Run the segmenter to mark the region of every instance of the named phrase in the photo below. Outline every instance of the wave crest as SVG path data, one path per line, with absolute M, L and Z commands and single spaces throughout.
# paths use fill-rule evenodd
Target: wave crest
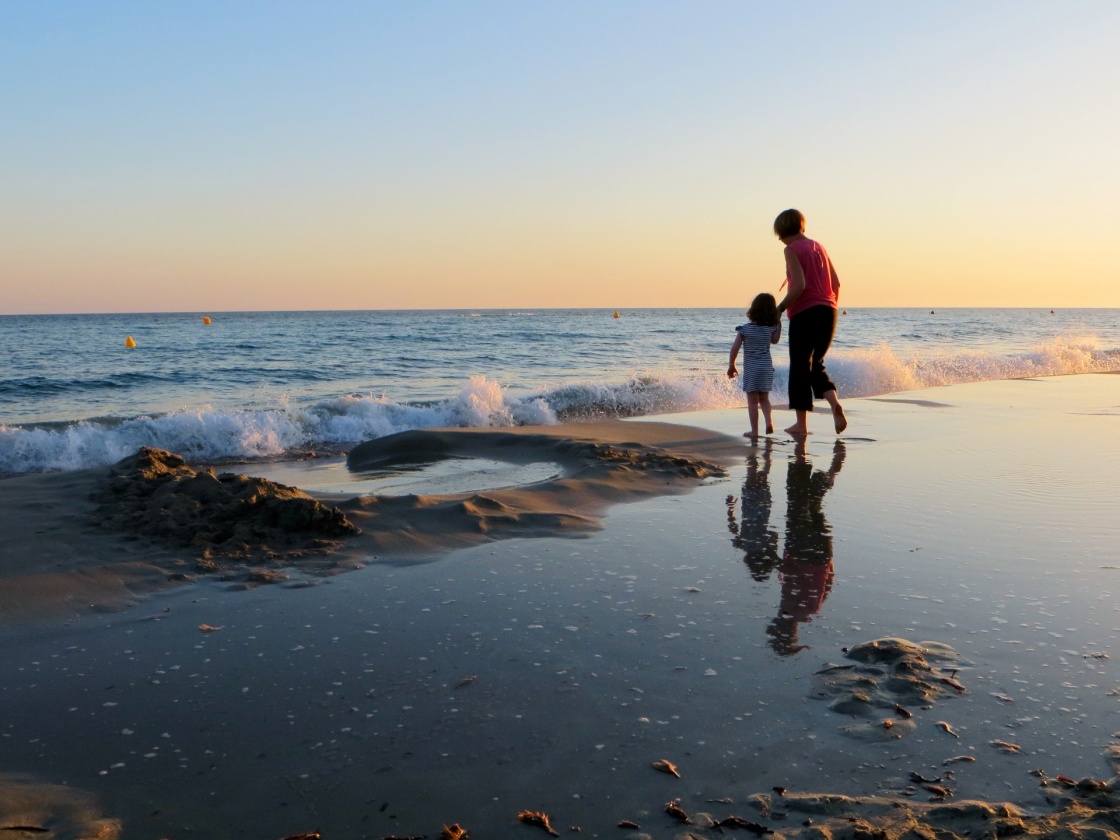
M 282 456 L 293 451 L 311 449 L 338 451 L 363 441 L 411 429 L 442 427 L 475 427 L 555 424 L 557 416 L 542 398 L 517 399 L 510 397 L 498 383 L 479 376 L 471 378 L 454 399 L 428 406 L 396 403 L 382 397 L 344 396 L 304 408 L 282 405 L 271 409 L 226 412 L 204 409 L 125 419 L 94 419 L 70 424 L 31 426 L 0 426 L 0 473 L 66 471 L 114 463 L 143 446 L 160 447 L 199 461 L 248 460 Z

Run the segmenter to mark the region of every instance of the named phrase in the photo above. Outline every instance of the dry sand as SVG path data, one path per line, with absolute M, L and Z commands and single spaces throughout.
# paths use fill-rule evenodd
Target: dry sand
M 709 529 L 710 514 L 672 499 L 717 477 L 729 467 L 742 473 L 741 411 L 693 418 L 726 435 L 666 423 L 612 423 L 568 428 L 422 432 L 356 449 L 355 465 L 389 464 L 409 451 L 561 462 L 566 476 L 543 485 L 457 496 L 315 502 L 305 494 L 196 472 L 172 460 L 127 466 L 156 480 L 151 492 L 124 466 L 114 493 L 108 470 L 0 480 L 0 607 L 6 624 L 0 662 L 9 678 L 1 689 L 0 834 L 4 838 L 279 837 L 321 829 L 325 838 L 438 836 L 441 825 L 459 821 L 475 836 L 546 836 L 515 817 L 521 809 L 546 810 L 561 835 L 698 838 L 742 831 L 813 840 L 942 840 L 1004 837 L 1120 839 L 1120 778 L 1095 779 L 1093 773 L 1118 772 L 1118 747 L 1097 722 L 1075 720 L 1086 736 L 1081 770 L 1037 752 L 1029 764 L 1013 765 L 1018 745 L 979 735 L 997 726 L 1021 726 L 1025 754 L 1031 709 L 1049 726 L 1076 712 L 1078 692 L 1107 688 L 1107 656 L 1063 650 L 1062 657 L 1085 660 L 1082 690 L 1049 658 L 1050 679 L 1025 674 L 1023 696 L 1003 696 L 981 666 L 943 644 L 870 633 L 854 624 L 895 614 L 879 603 L 844 628 L 843 647 L 824 647 L 822 613 L 838 609 L 856 581 L 837 582 L 797 623 L 817 631 L 780 655 L 768 653 L 761 616 L 713 584 L 680 585 L 708 553 L 718 558 L 740 548 L 749 516 L 728 535 Z M 892 499 L 915 494 L 914 514 L 1014 501 L 992 510 L 1013 517 L 1004 543 L 1029 552 L 1037 495 L 1057 486 L 1081 488 L 1095 459 L 1114 459 L 1120 389 L 1082 377 L 1043 383 L 996 383 L 883 402 L 851 401 L 847 463 L 838 478 L 831 436 L 817 433 L 807 453 L 785 448 L 791 489 L 802 458 L 814 459 L 807 481 L 821 481 L 808 518 L 833 563 L 828 519 L 858 509 L 867 546 L 893 541 Z M 219 489 L 293 503 L 308 516 L 363 531 L 293 536 L 283 525 L 191 519 Z M 226 591 L 215 584 L 251 585 L 253 571 L 334 572 L 381 558 L 422 558 L 472 544 L 465 562 L 369 570 L 283 597 Z M 589 535 L 601 528 L 609 504 L 645 501 L 606 523 L 604 542 L 587 541 L 594 563 L 570 553 L 570 580 L 547 539 L 503 549 L 490 570 L 480 549 L 507 537 Z M 968 797 L 967 771 L 1024 779 L 1037 760 L 1036 797 Z M 1035 467 L 1021 441 L 1060 437 L 1075 475 Z M 94 609 L 121 609 L 169 585 L 189 588 L 114 618 L 80 615 Z M 179 505 L 170 534 L 151 533 L 156 496 Z M 1062 511 L 1084 534 L 1113 506 Z M 990 605 L 946 610 L 956 621 L 1007 610 L 991 596 Z M 937 533 L 949 547 L 979 541 L 944 524 Z M 657 758 L 681 765 L 681 780 L 650 769 Z M 779 480 L 754 449 L 754 479 Z M 934 545 L 899 548 L 934 563 Z M 1021 558 L 1007 556 L 1001 571 L 1014 581 Z M 862 581 L 864 602 L 878 597 L 878 581 Z M 1070 618 L 1038 630 L 1071 635 Z M 905 567 L 884 593 L 908 586 Z M 961 463 L 980 463 L 969 484 Z M 992 476 L 1010 477 L 985 497 Z M 920 490 L 898 481 L 923 476 Z

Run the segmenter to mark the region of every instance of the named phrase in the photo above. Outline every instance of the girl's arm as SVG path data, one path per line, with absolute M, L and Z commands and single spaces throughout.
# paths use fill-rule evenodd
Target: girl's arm
M 738 373 L 736 363 L 743 340 L 742 334 L 737 334 L 730 352 L 729 359 L 729 365 L 727 371 L 728 378 L 734 378 Z
M 772 332 L 771 341 L 772 344 L 777 344 L 781 338 L 782 330 L 782 324 L 780 318 L 777 323 Z
M 788 285 L 786 295 L 778 305 L 779 315 L 799 299 L 805 288 L 805 279 L 802 267 L 795 253 L 787 246 L 784 253 L 787 269 Z

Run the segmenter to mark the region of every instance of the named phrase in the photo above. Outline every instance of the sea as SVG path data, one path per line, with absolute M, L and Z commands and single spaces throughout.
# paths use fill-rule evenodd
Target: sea
M 172 450 L 195 462 L 241 462 L 339 454 L 360 442 L 415 428 L 540 425 L 745 406 L 741 385 L 725 376 L 735 326 L 747 320 L 738 309 L 601 309 L 246 312 L 0 316 L 0 475 L 73 470 L 114 463 L 144 445 Z M 827 365 L 842 397 L 868 397 L 966 382 L 1120 370 L 1120 309 L 843 309 Z M 774 348 L 776 405 L 783 403 L 787 377 L 784 341 Z

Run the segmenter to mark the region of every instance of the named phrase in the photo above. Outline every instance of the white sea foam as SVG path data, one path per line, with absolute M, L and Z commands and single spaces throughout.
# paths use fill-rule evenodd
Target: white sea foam
M 493 427 L 554 424 L 559 421 L 632 416 L 743 406 L 746 400 L 738 385 L 717 372 L 680 374 L 648 373 L 614 381 L 574 383 L 529 396 L 515 396 L 499 383 L 482 376 L 471 377 L 451 399 L 424 405 L 403 404 L 385 397 L 344 396 L 301 407 L 279 398 L 273 408 L 237 411 L 202 409 L 108 421 L 94 420 L 46 426 L 0 426 L 0 474 L 68 470 L 114 463 L 145 444 L 175 451 L 194 461 L 279 457 L 294 450 L 321 449 L 340 451 L 362 441 L 412 429 L 440 427 Z M 905 358 L 885 344 L 869 349 L 834 351 L 828 358 L 829 372 L 844 397 L 864 397 L 958 383 L 1032 376 L 1101 372 L 1120 369 L 1120 353 L 1101 349 L 1093 338 L 1057 338 L 1020 355 L 1000 356 L 981 351 L 927 351 Z M 788 369 L 776 352 L 775 402 L 783 401 Z
M 69 470 L 114 463 L 145 445 L 167 449 L 199 461 L 277 457 L 293 450 L 312 448 L 342 449 L 361 441 L 412 429 L 440 427 L 495 427 L 521 425 L 545 425 L 557 423 L 556 413 L 539 397 L 523 399 L 511 398 L 499 384 L 480 376 L 471 378 L 455 398 L 432 406 L 403 405 L 384 398 L 347 396 L 306 407 L 283 405 L 267 410 L 222 412 L 209 409 L 175 412 L 157 416 L 143 416 L 120 421 L 89 420 L 63 426 L 38 427 L 0 426 L 0 473 L 14 473 Z
M 986 351 L 961 349 L 955 350 L 927 349 L 909 356 L 899 355 L 886 343 L 874 348 L 835 353 L 828 357 L 827 364 L 830 374 L 843 394 L 852 397 L 871 396 L 961 383 L 1029 377 L 1105 372 L 1120 369 L 1120 352 L 1103 350 L 1096 338 L 1089 336 L 1055 338 L 1024 353 L 1001 357 Z

